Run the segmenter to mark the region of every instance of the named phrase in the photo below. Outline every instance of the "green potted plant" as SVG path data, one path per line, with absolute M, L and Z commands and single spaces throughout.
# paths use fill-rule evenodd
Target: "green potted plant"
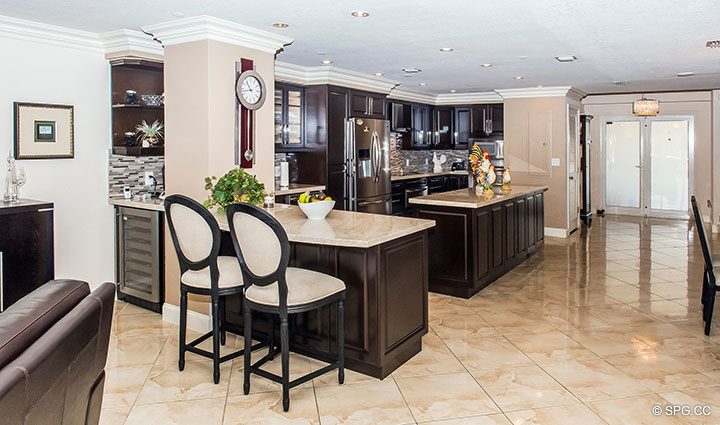
M 265 187 L 263 183 L 259 182 L 255 176 L 248 173 L 244 170 L 240 168 L 234 168 L 218 179 L 214 176 L 205 178 L 205 189 L 209 191 L 209 197 L 203 204 L 206 208 L 210 209 L 217 206 L 219 212 L 223 213 L 225 207 L 231 204 L 239 202 L 243 202 L 255 205 L 262 205 L 265 197 Z
M 152 124 L 148 124 L 144 119 L 142 123 L 136 126 L 136 131 L 138 135 L 138 139 L 142 142 L 143 147 L 148 147 L 157 145 L 162 138 L 163 140 L 163 134 L 162 132 L 164 125 L 157 120 L 155 120 Z M 145 142 L 147 142 L 147 146 L 145 146 Z

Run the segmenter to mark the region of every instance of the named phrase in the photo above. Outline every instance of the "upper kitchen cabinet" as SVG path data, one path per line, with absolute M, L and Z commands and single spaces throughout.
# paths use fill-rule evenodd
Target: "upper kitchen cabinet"
M 361 117 L 385 119 L 385 95 L 374 93 L 354 91 L 350 91 L 350 114 L 354 117 Z
M 471 124 L 471 108 L 464 106 L 455 108 L 455 143 L 454 145 L 455 149 L 469 149 L 469 143 Z
M 112 133 L 112 150 L 114 154 L 132 156 L 147 156 L 164 155 L 164 138 L 160 137 L 148 140 L 144 148 L 141 135 L 135 128 L 144 121 L 149 124 L 157 122 L 164 124 L 164 100 L 162 96 L 164 91 L 163 63 L 136 58 L 120 58 L 111 61 L 111 101 Z
M 304 147 L 304 139 L 303 128 L 305 109 L 304 87 L 296 86 L 280 83 L 276 83 L 274 96 L 275 116 L 275 145 L 277 151 L 290 151 Z
M 413 104 L 411 108 L 412 125 L 411 138 L 411 148 L 416 149 L 423 149 L 432 148 L 434 144 L 433 125 L 433 106 L 422 104 Z
M 500 103 L 495 104 L 490 104 L 474 105 L 471 107 L 470 136 L 480 138 L 502 138 L 504 130 L 504 106 Z
M 455 141 L 454 108 L 450 107 L 438 107 L 434 109 L 434 117 L 433 121 L 434 127 L 434 146 L 439 149 L 453 149 Z

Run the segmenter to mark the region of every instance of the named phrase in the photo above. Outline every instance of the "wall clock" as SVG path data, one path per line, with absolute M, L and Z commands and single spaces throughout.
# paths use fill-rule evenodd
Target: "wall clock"
M 241 168 L 252 168 L 255 158 L 255 125 L 255 111 L 263 105 L 266 97 L 266 87 L 263 78 L 255 71 L 253 60 L 242 58 L 239 64 L 238 74 L 235 86 L 235 93 L 239 108 L 239 154 L 237 159 Z

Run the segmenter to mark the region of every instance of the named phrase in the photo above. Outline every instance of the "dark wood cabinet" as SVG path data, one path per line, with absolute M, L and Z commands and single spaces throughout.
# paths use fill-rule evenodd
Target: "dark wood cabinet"
M 385 109 L 385 95 L 365 92 L 351 91 L 350 94 L 350 116 L 357 117 L 363 117 L 384 119 L 386 114 Z
M 455 107 L 455 124 L 456 128 L 455 130 L 457 134 L 455 138 L 454 148 L 457 149 L 465 150 L 469 149 L 469 141 L 471 130 L 471 109 L 468 107 Z
M 438 149 L 453 149 L 455 140 L 454 109 L 451 107 L 436 107 L 434 110 L 434 117 L 433 121 L 434 127 L 434 146 Z
M 419 352 L 422 346 L 421 339 L 428 329 L 428 245 L 427 232 L 423 231 L 368 248 L 355 248 L 297 243 L 291 243 L 290 265 L 329 274 L 343 280 L 346 286 L 345 317 L 345 362 L 348 369 L 382 379 Z M 327 356 L 335 353 L 335 308 L 324 307 L 314 311 L 293 316 L 291 323 L 292 351 L 311 356 Z M 230 328 L 241 334 L 243 320 L 240 295 L 227 298 L 226 318 Z M 262 339 L 267 337 L 267 321 L 257 318 L 254 337 Z M 221 250 L 234 253 L 228 233 L 224 232 Z
M 432 148 L 434 143 L 433 127 L 433 123 L 432 119 L 433 115 L 433 111 L 432 106 L 421 104 L 413 104 L 411 108 L 412 124 L 412 134 L 411 132 L 412 147 L 418 149 L 423 149 Z
M 470 113 L 470 136 L 480 138 L 495 138 L 502 137 L 504 130 L 504 107 L 501 102 L 496 104 L 490 104 L 472 105 Z
M 141 97 L 145 95 L 162 95 L 164 91 L 164 80 L 163 63 L 130 57 L 111 60 L 111 107 L 112 129 L 112 150 L 114 154 L 132 156 L 163 155 L 165 139 L 160 139 L 155 147 L 142 147 L 142 143 L 138 138 L 136 127 L 144 121 L 151 125 L 156 120 L 164 124 L 164 104 L 158 105 L 148 105 Z M 128 104 L 127 99 L 127 90 L 132 90 L 136 92 L 136 102 Z M 131 137 L 131 142 L 126 142 L 126 133 L 135 133 Z
M 20 205 L 0 205 L 0 313 L 18 300 L 54 278 L 54 244 L 53 203 L 24 200 Z
M 276 83 L 274 94 L 274 140 L 277 151 L 290 151 L 304 147 L 305 100 L 303 87 L 280 83 Z
M 537 230 L 543 226 L 543 191 L 537 191 L 475 209 L 414 204 L 418 218 L 436 220 L 436 225 L 429 233 L 430 279 L 430 291 L 465 298 L 470 297 L 516 266 L 537 251 L 537 246 L 543 242 L 542 231 Z

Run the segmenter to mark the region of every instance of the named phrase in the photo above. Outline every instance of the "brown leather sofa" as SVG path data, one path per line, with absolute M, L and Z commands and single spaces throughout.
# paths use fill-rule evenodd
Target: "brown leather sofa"
M 105 374 L 104 369 L 106 362 L 114 301 L 115 285 L 106 282 L 90 294 L 88 283 L 72 280 L 54 280 L 44 285 L 20 300 L 0 314 L 0 425 L 77 425 L 98 424 L 102 400 Z

